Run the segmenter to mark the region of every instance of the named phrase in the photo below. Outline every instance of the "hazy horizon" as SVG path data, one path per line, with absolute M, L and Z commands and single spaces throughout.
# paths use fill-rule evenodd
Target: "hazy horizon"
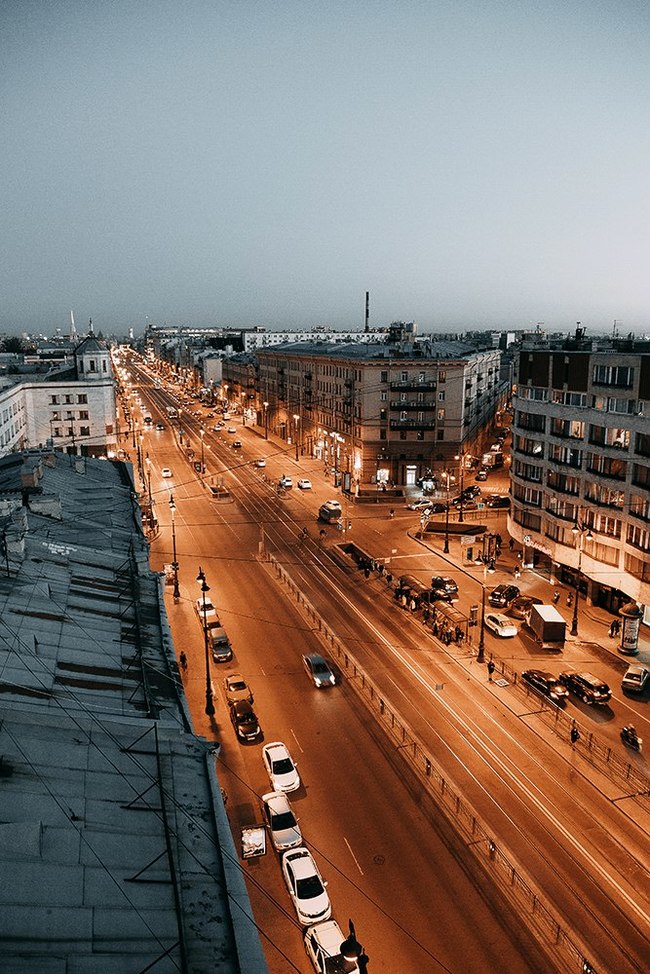
M 0 273 L 0 333 L 66 333 L 73 308 L 78 333 L 85 334 L 89 317 L 103 334 L 141 333 L 146 324 L 349 330 L 363 329 L 365 292 L 370 291 L 370 326 L 379 329 L 394 320 L 417 321 L 419 333 L 521 328 L 571 332 L 579 319 L 590 333 L 650 332 L 648 134 L 650 8 L 640 0 L 541 0 L 533 5 L 509 0 L 362 0 L 308 5 L 289 0 L 271 4 L 248 0 L 150 0 L 85 3 L 80 0 L 8 0 L 0 6 L 3 139 L 0 154 L 3 230 Z

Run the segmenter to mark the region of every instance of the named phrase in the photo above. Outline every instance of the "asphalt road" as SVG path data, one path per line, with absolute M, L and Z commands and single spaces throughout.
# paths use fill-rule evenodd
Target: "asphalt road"
M 164 529 L 151 554 L 154 568 L 171 559 L 166 499 L 173 487 L 182 600 L 168 609 L 178 648 L 188 653 L 187 692 L 200 731 L 223 741 L 219 770 L 229 797 L 228 811 L 234 830 L 259 819 L 258 798 L 267 787 L 257 745 L 237 745 L 220 695 L 215 727 L 210 728 L 204 715 L 205 675 L 201 630 L 191 607 L 199 564 L 203 567 L 236 652 L 234 666 L 250 677 L 266 740 L 284 739 L 298 760 L 304 784 L 295 801 L 303 830 L 328 881 L 335 915 L 343 927 L 352 915 L 371 958 L 372 970 L 394 970 L 397 956 L 400 971 L 492 971 L 502 964 L 515 971 L 547 969 L 530 945 L 512 942 L 498 916 L 513 930 L 523 930 L 485 886 L 480 897 L 462 867 L 464 856 L 440 824 L 438 832 L 406 786 L 372 723 L 345 684 L 330 691 L 315 691 L 301 668 L 300 653 L 321 649 L 318 639 L 257 556 L 261 535 L 373 678 L 384 683 L 393 701 L 518 862 L 522 863 L 599 963 L 597 971 L 643 971 L 648 949 L 648 810 L 580 761 L 567 742 L 560 741 L 519 688 L 490 685 L 468 651 L 445 649 L 423 634 L 421 625 L 396 606 L 382 581 L 331 561 L 327 548 L 342 540 L 328 525 L 324 551 L 315 543 L 299 544 L 299 529 L 305 524 L 316 539 L 315 510 L 332 489 L 319 484 L 309 467 L 315 490 L 277 498 L 262 476 L 276 478 L 290 466 L 289 453 L 272 458 L 264 472 L 250 466 L 250 459 L 278 448 L 237 425 L 244 454 L 227 447 L 228 436 L 206 437 L 208 471 L 231 481 L 234 502 L 211 502 L 168 432 L 147 434 L 154 496 Z M 308 970 L 298 931 L 272 852 L 262 861 L 245 864 L 256 919 L 267 942 L 271 971 Z M 353 508 L 353 538 L 410 572 L 430 572 L 438 557 L 420 547 L 403 529 L 412 522 L 402 515 L 389 522 L 383 512 Z M 163 465 L 175 471 L 170 483 L 157 476 Z M 223 672 L 212 667 L 214 683 L 219 685 Z

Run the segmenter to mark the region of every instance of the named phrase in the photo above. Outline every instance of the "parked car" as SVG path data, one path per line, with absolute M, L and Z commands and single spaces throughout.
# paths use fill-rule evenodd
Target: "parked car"
M 312 489 L 312 484 L 310 480 L 306 478 L 302 478 L 297 481 L 297 487 L 302 490 Z
M 538 692 L 543 695 L 549 697 L 554 703 L 563 704 L 568 697 L 568 691 L 566 687 L 558 678 L 547 672 L 536 669 L 532 669 L 522 672 L 521 679 Z
M 195 600 L 194 604 L 195 610 L 200 620 L 203 621 L 204 615 L 204 598 L 202 596 Z M 206 613 L 216 612 L 210 596 L 206 594 L 205 597 L 205 609 Z
M 523 619 L 527 618 L 533 605 L 539 605 L 544 604 L 542 599 L 533 596 L 519 595 L 511 603 L 509 607 L 510 614 L 516 618 Z
M 164 431 L 165 429 L 165 427 L 163 423 L 157 423 L 155 428 L 156 428 L 157 431 Z
M 607 704 L 611 697 L 611 691 L 608 685 L 599 678 L 588 672 L 579 673 L 574 671 L 560 673 L 559 678 L 566 688 L 585 703 L 590 704 L 603 705 Z
M 488 600 L 490 604 L 496 607 L 505 608 L 509 606 L 520 594 L 520 590 L 517 586 L 509 584 L 500 584 L 488 595 Z
M 458 600 L 458 585 L 453 579 L 447 576 L 433 576 L 431 580 L 432 600 L 443 600 L 449 602 L 453 602 Z
M 315 686 L 319 688 L 329 686 L 335 685 L 336 679 L 334 674 L 324 657 L 315 653 L 302 656 L 303 663 L 307 672 Z
M 257 739 L 261 734 L 261 729 L 256 715 L 250 703 L 246 700 L 238 700 L 230 705 L 230 718 L 237 736 L 240 741 L 252 741 Z
M 478 485 L 474 484 L 475 485 L 469 485 L 462 490 L 461 495 L 466 500 L 470 500 L 477 497 L 481 494 L 481 489 Z
M 280 479 L 278 483 L 279 487 L 286 490 L 292 488 L 293 484 L 292 478 L 284 474 Z
M 475 480 L 483 482 L 483 481 L 487 481 L 488 477 L 488 469 L 485 467 L 480 467 L 475 476 Z
M 344 959 L 341 953 L 341 947 L 346 938 L 335 920 L 329 919 L 308 928 L 304 934 L 304 943 L 306 952 L 317 974 L 355 974 L 359 974 L 360 969 L 356 961 Z
M 250 688 L 240 673 L 233 673 L 225 677 L 224 682 L 225 695 L 229 705 L 238 701 L 243 700 L 253 704 L 253 694 Z
M 262 750 L 262 756 L 273 790 L 277 791 L 288 792 L 296 790 L 300 787 L 300 779 L 297 769 L 285 744 L 279 741 L 266 744 Z
M 272 792 L 262 796 L 262 811 L 274 848 L 279 852 L 302 845 L 302 836 L 300 828 L 291 807 L 289 800 L 283 792 Z
M 331 915 L 331 904 L 322 878 L 310 851 L 304 845 L 285 853 L 282 858 L 282 874 L 297 915 L 299 922 L 302 926 L 308 926 L 322 920 L 327 920 Z
M 237 431 L 235 427 L 231 426 L 227 428 L 227 432 L 230 434 L 235 434 Z
M 488 613 L 485 617 L 485 626 L 496 635 L 503 638 L 512 637 L 516 636 L 518 631 L 511 619 L 504 615 L 499 613 Z
M 170 478 L 173 476 L 172 471 L 169 467 L 163 467 L 161 471 L 161 476 L 164 478 Z
M 650 671 L 644 664 L 630 664 L 622 679 L 622 690 L 635 693 L 642 693 L 650 683 Z
M 265 468 L 266 466 L 266 461 L 264 458 L 260 458 L 255 461 L 255 466 L 259 468 Z
M 242 448 L 242 444 L 241 440 L 234 440 L 232 444 L 232 448 L 235 449 L 240 449 Z

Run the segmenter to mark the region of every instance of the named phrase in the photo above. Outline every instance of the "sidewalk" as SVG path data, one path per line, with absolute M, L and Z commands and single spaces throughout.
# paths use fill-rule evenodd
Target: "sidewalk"
M 551 605 L 554 592 L 560 590 L 560 598 L 556 607 L 565 618 L 567 625 L 566 642 L 576 644 L 595 644 L 625 665 L 633 661 L 650 664 L 650 632 L 646 626 L 641 626 L 639 637 L 639 653 L 635 656 L 624 655 L 617 651 L 618 639 L 609 637 L 609 628 L 613 619 L 618 617 L 597 606 L 588 604 L 581 593 L 578 604 L 578 635 L 570 635 L 575 602 L 567 607 L 567 594 L 575 598 L 575 590 L 565 585 L 551 583 L 532 569 L 520 568 L 521 573 L 518 579 L 514 575 L 515 565 L 519 565 L 516 545 L 514 551 L 509 549 L 506 528 L 502 532 L 505 544 L 495 564 L 496 572 L 488 576 L 486 586 L 489 590 L 500 584 L 509 583 L 517 585 L 522 594 L 536 596 Z M 448 563 L 450 572 L 458 572 L 460 567 L 464 573 L 473 577 L 479 587 L 483 582 L 483 569 L 475 564 L 463 564 L 461 546 L 458 539 L 450 536 L 448 555 L 443 552 L 444 539 L 442 535 L 420 537 L 416 532 L 408 533 L 413 540 L 427 548 L 438 558 Z

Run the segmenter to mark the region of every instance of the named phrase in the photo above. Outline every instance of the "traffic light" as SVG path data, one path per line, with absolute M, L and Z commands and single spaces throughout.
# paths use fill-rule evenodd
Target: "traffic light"
M 571 729 L 570 738 L 571 738 L 571 742 L 574 746 L 580 738 L 580 734 L 577 726 L 573 725 Z

